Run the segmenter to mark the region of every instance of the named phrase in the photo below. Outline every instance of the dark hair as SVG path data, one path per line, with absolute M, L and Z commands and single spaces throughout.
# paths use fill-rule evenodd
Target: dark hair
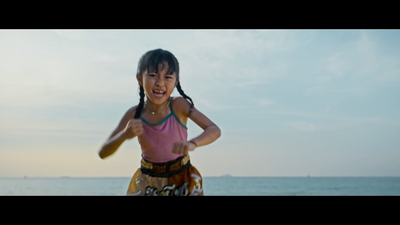
M 156 49 L 147 52 L 141 57 L 138 64 L 137 75 L 142 76 L 143 72 L 148 71 L 154 72 L 158 73 L 158 67 L 161 63 L 163 69 L 165 61 L 168 65 L 168 69 L 167 74 L 171 74 L 176 73 L 178 83 L 176 87 L 178 91 L 185 99 L 189 101 L 191 105 L 188 117 L 192 111 L 194 104 L 191 98 L 184 93 L 180 85 L 179 78 L 179 65 L 178 61 L 174 55 L 170 52 L 162 49 Z M 135 113 L 134 118 L 139 118 L 142 112 L 144 105 L 144 98 L 145 96 L 143 87 L 139 83 L 139 89 L 140 101 Z

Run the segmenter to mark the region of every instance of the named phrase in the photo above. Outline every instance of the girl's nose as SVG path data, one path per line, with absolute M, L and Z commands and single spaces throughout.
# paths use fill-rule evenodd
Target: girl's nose
M 159 86 L 163 86 L 164 84 L 163 80 L 161 79 L 163 78 L 158 78 L 156 81 L 156 85 Z

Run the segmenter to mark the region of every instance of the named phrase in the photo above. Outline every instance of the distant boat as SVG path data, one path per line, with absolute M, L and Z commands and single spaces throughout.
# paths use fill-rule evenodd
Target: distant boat
M 27 176 L 24 176 L 24 179 L 27 179 Z
M 70 178 L 70 176 L 61 176 L 61 178 Z

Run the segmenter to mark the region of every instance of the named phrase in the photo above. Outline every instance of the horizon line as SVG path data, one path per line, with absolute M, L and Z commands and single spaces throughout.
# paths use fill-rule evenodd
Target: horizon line
M 346 178 L 344 177 L 352 178 L 350 177 L 357 178 L 366 178 L 371 177 L 369 178 L 378 177 L 391 177 L 396 178 L 396 177 L 400 178 L 400 175 L 346 175 L 337 175 L 315 176 L 311 176 L 307 175 L 303 176 L 289 176 L 291 175 L 283 176 L 255 176 L 249 175 L 245 176 L 223 175 L 217 175 L 213 176 L 201 176 L 204 178 Z M 25 179 L 34 178 L 57 178 L 61 179 L 76 178 L 132 178 L 129 176 L 68 176 L 62 175 L 64 176 L 0 176 L 0 178 L 21 178 Z

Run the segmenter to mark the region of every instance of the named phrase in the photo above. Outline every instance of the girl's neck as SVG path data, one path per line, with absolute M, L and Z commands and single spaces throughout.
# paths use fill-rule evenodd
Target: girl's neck
M 171 96 L 168 100 L 163 103 L 159 105 L 154 104 L 154 103 L 147 99 L 144 106 L 147 111 L 151 114 L 158 114 L 162 112 L 167 108 L 170 103 L 171 99 Z

